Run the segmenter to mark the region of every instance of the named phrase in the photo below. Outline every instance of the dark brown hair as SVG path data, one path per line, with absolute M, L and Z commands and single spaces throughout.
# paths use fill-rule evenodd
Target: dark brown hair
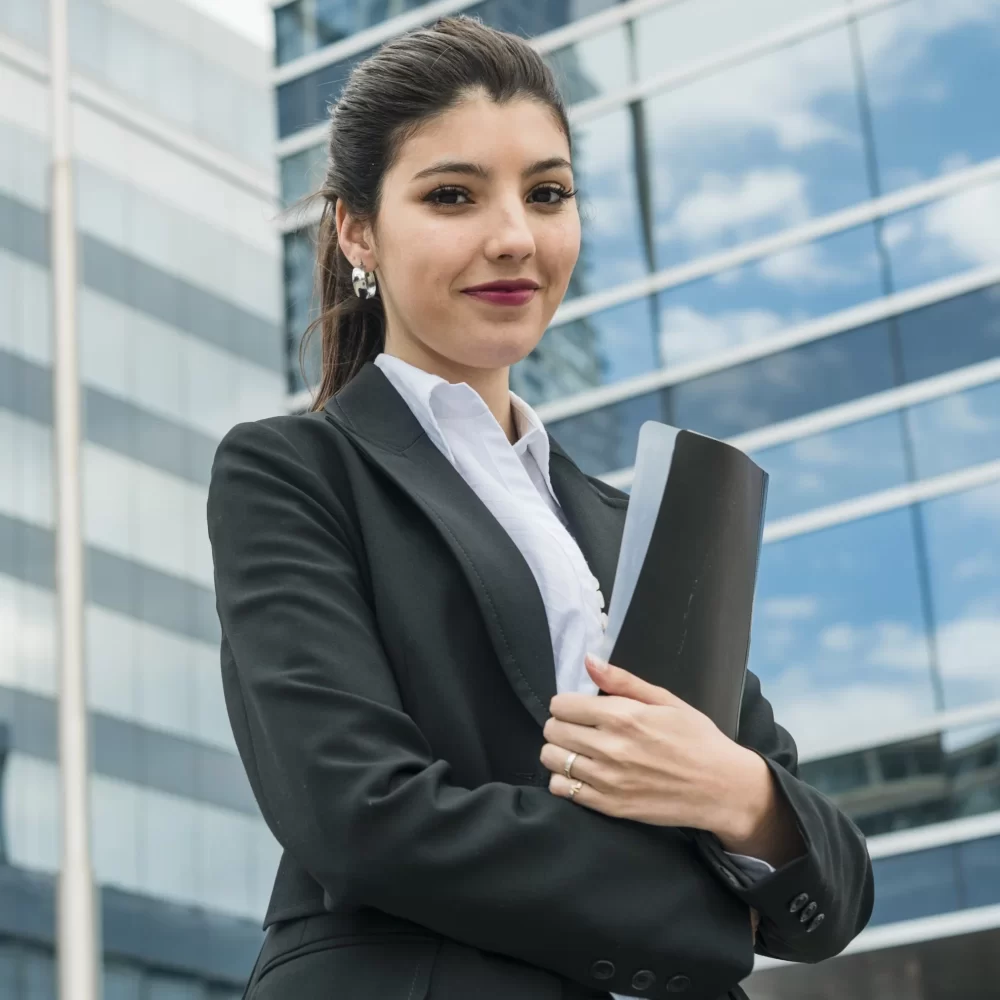
M 319 316 L 308 326 L 299 349 L 300 371 L 307 342 L 317 328 L 321 331 L 321 379 L 310 410 L 318 410 L 384 347 L 385 328 L 382 298 L 360 299 L 354 295 L 351 277 L 353 263 L 347 260 L 338 245 L 335 211 L 340 198 L 353 216 L 374 223 L 378 212 L 383 178 L 405 140 L 430 119 L 457 105 L 469 90 L 482 90 L 494 101 L 501 104 L 519 97 L 531 97 L 549 107 L 569 141 L 570 131 L 565 109 L 552 73 L 535 50 L 521 37 L 488 27 L 468 16 L 449 17 L 386 42 L 375 54 L 354 68 L 336 105 L 331 108 L 326 174 L 322 188 L 310 197 L 324 199 L 318 228 L 315 283 L 320 305 Z

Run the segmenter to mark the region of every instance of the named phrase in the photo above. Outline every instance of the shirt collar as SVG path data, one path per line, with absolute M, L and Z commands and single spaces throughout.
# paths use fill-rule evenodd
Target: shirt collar
M 466 383 L 451 383 L 442 377 L 424 370 L 396 356 L 380 352 L 373 361 L 387 374 L 395 376 L 391 380 L 403 397 L 427 434 L 454 464 L 454 456 L 438 421 L 438 414 L 449 416 L 460 415 L 463 410 L 471 416 L 491 412 L 478 392 Z M 514 421 L 519 437 L 511 446 L 519 456 L 527 450 L 542 473 L 551 495 L 555 497 L 549 474 L 550 448 L 547 432 L 534 409 L 523 399 L 511 390 L 510 395 Z

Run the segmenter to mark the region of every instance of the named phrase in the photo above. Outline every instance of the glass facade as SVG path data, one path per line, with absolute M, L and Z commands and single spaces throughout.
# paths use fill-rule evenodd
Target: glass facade
M 277 189 L 268 69 L 271 55 L 177 0 L 70 0 L 71 57 L 79 83 L 74 112 L 78 268 L 77 317 L 83 418 L 81 455 L 85 578 L 84 643 L 90 717 L 92 843 L 106 953 L 103 996 L 109 1000 L 235 1000 L 255 957 L 279 850 L 259 814 L 231 737 L 219 672 L 219 638 L 204 506 L 217 442 L 234 423 L 283 412 L 286 387 L 280 239 L 272 225 Z M 0 0 L 0 39 L 5 43 L 4 100 L 0 109 L 0 1000 L 54 999 L 54 881 L 59 865 L 56 608 L 54 584 L 53 351 L 49 233 L 48 92 L 35 66 L 47 47 L 47 5 Z
M 1000 135 L 993 123 L 1000 86 L 1000 1 L 856 0 L 665 0 L 661 3 L 531 3 L 471 3 L 466 12 L 530 37 L 556 75 L 570 108 L 584 247 L 565 302 L 536 350 L 511 369 L 511 387 L 535 405 L 550 431 L 586 471 L 628 490 L 639 427 L 651 418 L 735 441 L 771 476 L 750 657 L 777 716 L 798 740 L 805 778 L 838 800 L 870 837 L 878 882 L 873 927 L 1000 904 L 997 728 L 1000 722 Z M 283 79 L 277 90 L 279 135 L 287 138 L 322 121 L 352 65 L 373 51 L 341 43 L 326 66 Z M 315 312 L 309 231 L 285 234 L 285 313 L 292 393 L 304 387 L 295 358 L 300 336 Z M 326 151 L 299 143 L 283 161 L 284 197 L 289 203 L 316 185 Z M 801 989 L 824 995 L 821 969 Z M 325 43 L 298 39 L 295 56 Z

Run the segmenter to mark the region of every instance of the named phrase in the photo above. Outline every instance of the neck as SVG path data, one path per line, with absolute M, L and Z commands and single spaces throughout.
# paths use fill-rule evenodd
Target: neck
M 509 382 L 509 366 L 492 369 L 488 369 L 465 366 L 431 351 L 422 345 L 410 343 L 401 344 L 386 342 L 384 352 L 455 384 L 466 382 L 480 395 L 512 444 L 519 438 L 510 397 Z

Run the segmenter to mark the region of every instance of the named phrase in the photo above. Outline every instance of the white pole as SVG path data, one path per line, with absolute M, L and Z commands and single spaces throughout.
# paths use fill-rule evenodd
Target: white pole
M 51 264 L 54 328 L 53 371 L 55 490 L 56 503 L 55 568 L 58 614 L 57 643 L 59 663 L 59 763 L 61 794 L 61 865 L 57 894 L 57 953 L 60 1000 L 97 1000 L 99 982 L 98 929 L 90 849 L 88 724 L 83 651 L 84 562 L 83 557 L 80 468 L 80 437 L 81 411 L 76 320 L 77 257 L 73 190 L 68 19 L 67 0 L 50 0 L 50 68 L 52 111 L 51 188 Z

